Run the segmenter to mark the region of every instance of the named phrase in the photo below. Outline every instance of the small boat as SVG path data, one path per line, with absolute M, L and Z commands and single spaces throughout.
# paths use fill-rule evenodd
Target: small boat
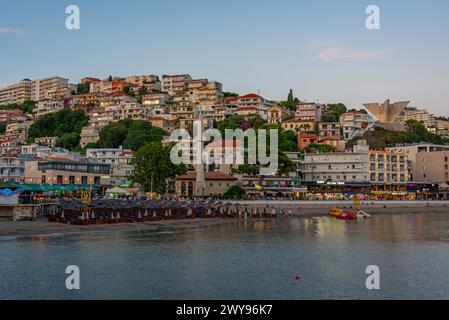
M 348 210 L 343 210 L 343 213 L 339 216 L 337 216 L 337 219 L 344 220 L 353 220 L 357 219 L 357 215 L 352 212 Z
M 365 212 L 361 210 L 359 210 L 357 214 L 358 219 L 359 218 L 362 218 L 367 219 L 371 217 L 370 215 Z
M 343 214 L 343 210 L 341 209 L 335 208 L 331 208 L 329 211 L 329 215 L 336 217 L 338 217 L 342 215 Z

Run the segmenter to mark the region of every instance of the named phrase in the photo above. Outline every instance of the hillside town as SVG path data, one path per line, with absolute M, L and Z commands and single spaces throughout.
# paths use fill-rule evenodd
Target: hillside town
M 295 97 L 291 89 L 285 101 L 275 101 L 256 93 L 239 93 L 225 92 L 220 82 L 193 78 L 187 74 L 161 76 L 151 74 L 101 79 L 86 77 L 74 84 L 59 76 L 33 80 L 27 79 L 0 89 L 0 184 L 4 187 L 15 187 L 28 191 L 28 202 L 50 194 L 54 196 L 77 195 L 87 189 L 99 196 L 109 193 L 132 195 L 143 194 L 154 196 L 163 194 L 175 198 L 205 197 L 259 199 L 344 200 L 356 193 L 367 199 L 447 199 L 449 184 L 449 118 L 431 114 L 423 107 L 413 107 L 409 101 L 367 103 L 352 109 L 341 103 L 322 103 L 303 100 Z M 280 128 L 282 139 L 280 146 L 284 165 L 277 175 L 261 176 L 253 170 L 234 165 L 188 166 L 181 172 L 165 177 L 151 170 L 135 169 L 147 145 L 141 145 L 146 141 L 170 146 L 170 132 L 179 128 L 191 130 L 194 120 L 201 120 L 204 128 Z M 232 141 L 223 141 L 222 149 L 232 146 Z

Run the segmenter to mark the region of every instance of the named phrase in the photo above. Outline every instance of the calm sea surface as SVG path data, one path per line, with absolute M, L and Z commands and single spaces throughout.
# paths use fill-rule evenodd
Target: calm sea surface
M 449 211 L 448 214 L 423 214 L 379 215 L 363 221 L 339 221 L 330 217 L 308 218 L 285 218 L 264 222 L 231 221 L 225 224 L 205 227 L 162 232 L 146 231 L 95 233 L 79 235 L 56 235 L 49 237 L 0 238 L 0 299 L 51 299 L 55 298 L 72 299 L 308 299 L 381 299 L 396 298 L 449 299 Z M 65 288 L 65 268 L 69 265 L 78 265 L 81 276 L 81 290 L 70 291 Z M 365 286 L 367 265 L 377 265 L 380 269 L 380 290 L 368 291 Z

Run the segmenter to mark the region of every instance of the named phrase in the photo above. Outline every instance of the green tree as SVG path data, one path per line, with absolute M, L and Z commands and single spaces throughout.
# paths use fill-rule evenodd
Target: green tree
M 125 119 L 111 124 L 104 127 L 100 132 L 100 138 L 96 145 L 99 148 L 117 148 L 120 146 L 136 151 L 148 142 L 160 142 L 166 134 L 164 130 L 153 126 L 148 122 L 140 120 Z
M 333 151 L 333 150 L 332 146 L 325 144 L 310 144 L 307 149 L 310 153 L 311 152 L 328 153 Z
M 79 136 L 82 129 L 88 122 L 88 118 L 82 110 L 77 110 L 73 111 L 70 109 L 64 109 L 57 112 L 47 114 L 42 117 L 33 123 L 31 126 L 28 134 L 31 139 L 42 137 L 58 137 L 61 144 L 74 147 L 73 143 L 75 139 L 75 135 L 77 136 L 77 140 L 79 143 Z M 72 135 L 65 135 L 67 134 L 74 134 Z
M 57 147 L 61 147 L 69 150 L 73 150 L 77 148 L 79 146 L 80 136 L 80 135 L 74 132 L 70 133 L 63 133 L 61 137 L 57 139 L 56 144 Z
M 184 174 L 187 170 L 186 166 L 182 164 L 177 165 L 173 164 L 170 158 L 170 152 L 173 144 L 164 145 L 159 142 L 150 142 L 141 147 L 134 155 L 131 161 L 133 169 L 130 177 L 133 183 L 137 183 L 141 185 L 142 189 L 147 192 L 150 191 L 161 193 L 166 192 L 167 179 L 176 177 L 178 175 Z
M 232 186 L 224 193 L 224 197 L 228 199 L 241 199 L 245 194 L 245 190 L 239 186 L 235 185 L 236 186 Z
M 227 91 L 223 92 L 223 97 L 238 97 L 239 95 L 239 94 L 232 92 L 225 92 Z
M 225 130 L 228 129 L 232 129 L 234 130 L 240 128 L 244 121 L 244 119 L 243 118 L 239 116 L 234 114 L 234 115 L 229 116 L 225 119 L 216 123 L 215 126 L 221 133 L 224 139 L 225 135 Z
M 4 134 L 6 131 L 6 123 L 0 122 L 0 134 Z
M 345 113 L 347 110 L 346 106 L 342 103 L 336 103 L 334 104 L 328 104 L 328 111 L 323 114 L 321 118 L 322 123 L 323 122 L 338 122 L 340 118 L 341 114 Z
M 86 94 L 90 92 L 90 83 L 86 83 L 82 84 L 81 83 L 77 84 L 77 94 Z

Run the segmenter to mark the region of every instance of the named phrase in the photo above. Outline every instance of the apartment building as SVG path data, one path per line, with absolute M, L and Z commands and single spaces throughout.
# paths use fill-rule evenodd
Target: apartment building
M 148 120 L 150 116 L 150 111 L 146 108 L 137 103 L 128 102 L 115 105 L 109 105 L 104 108 L 105 112 L 105 115 L 112 119 L 112 122 L 115 122 L 126 119 L 141 120 Z
M 31 100 L 31 80 L 27 79 L 23 79 L 23 80 L 16 84 L 10 85 L 0 89 L 0 105 L 7 104 L 17 103 L 19 104 L 23 103 L 28 100 Z
M 370 182 L 373 184 L 380 184 L 380 185 L 393 183 L 400 184 L 405 184 L 410 180 L 408 168 L 408 161 L 406 153 L 396 153 L 386 150 L 369 150 L 370 172 Z
M 162 75 L 161 91 L 169 94 L 173 96 L 180 92 L 185 92 L 188 88 L 188 84 L 192 79 L 190 75 L 186 74 L 183 74 L 179 75 Z
M 68 79 L 56 76 L 52 77 L 34 80 L 31 83 L 31 100 L 35 101 L 39 101 L 45 99 L 61 99 L 71 94 L 70 85 L 69 87 Z
M 104 96 L 104 94 L 98 93 L 90 93 L 86 94 L 74 95 L 64 99 L 64 105 L 71 108 L 71 109 L 78 110 L 83 110 L 90 111 L 99 106 L 100 106 L 100 102 L 101 100 Z
M 387 150 L 369 150 L 365 140 L 359 140 L 357 145 L 354 146 L 352 152 L 340 152 L 309 154 L 305 154 L 302 169 L 304 180 L 308 182 L 314 182 L 318 181 L 347 184 L 358 183 L 383 186 L 387 184 L 392 185 L 406 185 L 410 180 L 408 173 L 408 161 L 406 153 L 397 153 Z
M 169 94 L 165 93 L 151 93 L 153 94 L 148 94 L 142 97 L 142 105 L 146 107 L 150 107 L 152 108 L 160 106 L 164 106 L 171 101 L 172 97 Z
M 256 108 L 261 110 L 265 109 L 269 107 L 269 103 L 262 97 L 256 94 L 251 93 L 246 95 L 240 96 L 236 98 L 233 100 L 235 103 L 239 108 L 248 107 Z
M 0 181 L 4 181 L 9 180 L 7 181 L 23 182 L 24 176 L 25 160 L 21 158 L 17 157 L 8 157 L 2 156 L 0 159 Z
M 158 76 L 150 74 L 148 75 L 128 76 L 125 78 L 125 82 L 132 85 L 132 90 L 136 93 L 141 90 L 145 90 L 147 92 L 161 91 L 161 83 Z
M 421 143 L 417 144 L 413 144 L 399 145 L 395 147 L 386 148 L 386 150 L 392 153 L 399 154 L 406 154 L 408 163 L 407 163 L 410 179 L 414 181 L 420 182 L 423 177 L 423 172 L 422 163 L 419 162 L 424 156 L 418 158 L 418 155 L 425 154 L 431 154 L 436 152 L 440 152 L 449 151 L 449 146 L 445 145 L 439 145 L 428 143 Z M 429 164 L 427 164 L 426 168 L 429 168 Z
M 210 106 L 217 105 L 221 103 L 223 98 L 222 89 L 222 84 L 218 82 L 208 82 L 207 79 L 202 79 L 200 80 L 193 80 L 188 83 L 188 87 L 189 97 L 190 102 L 197 105 L 206 105 Z
M 7 125 L 6 128 L 5 137 L 8 138 L 17 138 L 25 140 L 29 139 L 28 138 L 28 132 L 31 125 L 31 121 L 26 121 L 24 122 L 14 122 Z
M 369 166 L 369 151 L 367 146 L 355 146 L 353 152 L 314 153 L 305 153 L 302 165 L 303 180 L 306 182 L 317 182 L 321 181 L 326 182 L 345 183 L 370 183 Z
M 51 184 L 61 184 L 65 185 L 69 184 L 82 185 L 94 185 L 99 187 L 110 186 L 110 165 L 106 164 L 94 163 L 86 161 L 73 161 L 51 160 L 31 160 L 25 162 L 25 169 L 24 174 L 26 183 L 33 183 L 42 184 L 46 183 Z
M 436 121 L 437 125 L 437 134 L 438 134 L 445 137 L 449 137 L 449 121 L 443 120 L 438 120 Z
M 322 122 L 318 123 L 318 133 L 320 137 L 325 137 L 330 136 L 340 138 L 341 136 L 341 124 L 338 122 Z
M 35 119 L 38 119 L 47 114 L 59 111 L 63 109 L 64 107 L 64 102 L 61 100 L 57 100 L 43 99 L 38 102 L 36 108 L 33 110 Z
M 122 92 L 116 92 L 112 93 L 103 95 L 100 99 L 100 107 L 104 107 L 123 104 L 124 103 L 137 103 L 137 99 Z
M 55 147 L 58 137 L 42 137 L 38 138 L 35 138 L 35 143 L 39 145 L 53 147 L 51 148 Z
M 130 184 L 129 177 L 131 175 L 132 169 L 131 161 L 133 154 L 132 150 L 124 149 L 121 146 L 118 148 L 86 149 L 86 157 L 94 159 L 97 163 L 108 164 L 111 166 L 110 183 L 113 186 L 121 186 Z
M 283 129 L 286 130 L 296 132 L 315 132 L 316 130 L 316 123 L 314 120 L 310 119 L 304 119 L 294 118 L 296 119 L 291 119 L 283 121 L 282 124 Z
M 433 183 L 437 183 L 444 187 L 448 187 L 449 183 L 449 150 L 444 151 L 426 152 L 421 152 L 416 155 L 416 162 L 417 164 L 414 171 L 414 179 L 419 182 Z
M 9 123 L 13 122 L 22 121 L 24 120 L 24 114 L 22 110 L 18 109 L 12 109 L 10 110 L 0 110 L 0 122 L 5 123 Z
M 241 117 L 246 120 L 247 120 L 250 118 L 258 115 L 264 118 L 264 114 L 262 110 L 260 108 L 252 106 L 247 106 L 245 107 L 240 107 L 234 110 L 234 114 L 235 114 Z
M 355 112 L 349 112 L 343 113 L 340 117 L 340 124 L 342 128 L 343 134 L 343 138 L 346 140 L 350 140 L 358 134 L 360 134 L 368 127 L 371 120 L 370 116 L 366 113 L 354 111 Z
M 421 109 L 414 109 L 414 108 L 409 110 L 405 110 L 402 115 L 399 119 L 399 123 L 404 124 L 409 120 L 414 120 L 422 122 L 429 132 L 436 133 L 437 131 L 437 123 L 434 115 L 429 113 L 428 111 Z
M 316 122 L 320 122 L 322 114 L 326 111 L 326 105 L 321 104 L 313 102 L 300 102 L 296 104 L 296 109 L 295 118 L 302 120 L 312 120 Z

